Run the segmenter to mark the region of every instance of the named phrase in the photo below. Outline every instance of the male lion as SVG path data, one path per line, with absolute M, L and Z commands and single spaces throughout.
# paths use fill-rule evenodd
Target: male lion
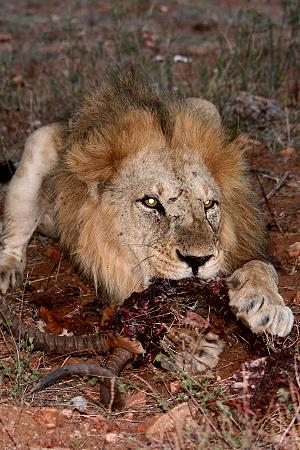
M 35 230 L 59 238 L 61 243 L 84 273 L 105 290 L 113 303 L 120 304 L 131 292 L 145 289 L 155 277 L 175 279 L 195 276 L 207 280 L 219 275 L 227 277 L 231 309 L 254 332 L 266 331 L 284 337 L 290 332 L 294 316 L 277 291 L 277 273 L 266 257 L 266 239 L 263 220 L 247 178 L 247 169 L 241 142 L 230 138 L 222 126 L 219 114 L 211 103 L 200 99 L 179 99 L 158 93 L 136 75 L 128 73 L 119 77 L 115 76 L 101 88 L 86 97 L 80 109 L 71 119 L 40 128 L 28 138 L 22 160 L 10 184 L 5 204 L 3 246 L 0 258 L 0 290 L 4 293 L 21 279 L 25 265 L 26 246 Z

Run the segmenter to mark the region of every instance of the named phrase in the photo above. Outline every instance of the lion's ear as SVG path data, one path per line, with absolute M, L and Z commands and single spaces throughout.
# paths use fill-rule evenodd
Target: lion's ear
M 190 98 L 185 99 L 185 103 L 193 110 L 199 114 L 203 117 L 210 120 L 216 124 L 214 125 L 220 126 L 221 124 L 221 118 L 219 113 L 216 107 L 210 102 L 206 100 L 201 98 L 192 97 Z

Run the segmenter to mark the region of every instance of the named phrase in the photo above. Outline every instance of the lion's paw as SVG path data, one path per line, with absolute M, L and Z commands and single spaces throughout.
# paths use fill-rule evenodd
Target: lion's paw
M 11 255 L 5 254 L 3 251 L 0 255 L 0 290 L 4 295 L 10 287 L 14 288 L 21 283 L 23 276 L 24 264 L 18 257 Z
M 250 261 L 232 274 L 227 280 L 227 284 L 229 288 L 230 307 L 236 316 L 240 320 L 255 333 L 266 332 L 283 337 L 289 334 L 292 328 L 294 319 L 291 309 L 284 304 L 284 300 L 279 293 L 277 287 L 277 277 L 275 270 L 272 266 L 261 261 Z
M 169 370 L 183 371 L 183 370 L 191 374 L 197 374 L 214 368 L 218 363 L 220 354 L 221 354 L 224 348 L 225 344 L 216 334 L 209 332 L 202 338 L 198 339 L 193 342 L 192 341 L 189 333 L 180 332 L 180 338 L 183 342 L 187 341 L 182 351 L 174 352 L 169 356 L 163 356 L 161 363 L 162 367 Z

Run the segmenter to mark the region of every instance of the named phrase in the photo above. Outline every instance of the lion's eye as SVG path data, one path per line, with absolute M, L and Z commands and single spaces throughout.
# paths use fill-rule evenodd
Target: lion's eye
M 159 201 L 155 198 L 151 197 L 150 198 L 146 198 L 142 199 L 142 203 L 146 206 L 150 208 L 155 208 L 159 205 Z
M 165 215 L 165 211 L 163 206 L 162 205 L 159 201 L 159 200 L 154 197 L 149 196 L 145 196 L 144 198 L 140 200 L 144 206 L 145 206 L 151 209 L 156 210 L 159 214 L 164 215 Z
M 207 200 L 202 203 L 204 203 L 204 207 L 205 209 L 209 209 L 213 207 L 216 203 L 216 201 L 212 200 Z

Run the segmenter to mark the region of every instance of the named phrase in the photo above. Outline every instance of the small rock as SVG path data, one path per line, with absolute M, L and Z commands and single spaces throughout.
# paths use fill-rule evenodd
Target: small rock
M 42 124 L 40 120 L 37 119 L 31 122 L 31 126 L 36 129 L 40 127 L 41 127 Z
M 112 444 L 117 442 L 119 437 L 117 433 L 109 432 L 111 433 L 107 433 L 105 437 L 106 442 L 111 443 L 112 443 Z
M 174 55 L 173 60 L 174 64 L 175 63 L 179 62 L 186 63 L 192 62 L 192 58 L 190 57 L 189 57 L 182 55 L 176 54 L 178 55 Z
M 147 428 L 147 432 L 151 435 L 158 435 L 163 436 L 167 432 L 173 430 L 175 427 L 182 430 L 189 420 L 193 421 L 192 417 L 196 412 L 196 408 L 188 403 L 190 402 L 185 402 L 169 410 L 167 413 L 156 416 L 155 421 Z
M 170 390 L 173 395 L 176 395 L 179 391 L 181 387 L 181 383 L 178 381 L 173 381 L 175 382 L 170 382 Z
M 295 243 L 289 246 L 288 249 L 288 255 L 291 257 L 298 257 L 298 258 L 300 262 L 300 242 L 295 242 Z
M 85 411 L 87 408 L 87 402 L 85 398 L 81 396 L 75 396 L 71 401 L 72 405 L 76 408 L 81 411 Z
M 160 5 L 158 9 L 159 9 L 159 11 L 163 13 L 167 13 L 169 9 L 168 6 L 164 5 Z
M 251 94 L 251 93 L 242 91 L 235 94 L 226 104 L 223 110 L 223 117 L 228 122 L 235 122 L 238 120 L 242 120 L 247 123 L 256 123 L 256 127 L 262 128 L 268 126 L 270 122 L 278 120 L 283 120 L 285 116 L 284 112 L 274 99 L 267 98 Z
M 278 152 L 279 155 L 283 157 L 290 157 L 295 156 L 296 152 L 296 149 L 293 147 L 287 147 L 283 149 Z
M 158 54 L 154 56 L 153 59 L 154 62 L 163 62 L 165 58 L 163 58 L 165 57 L 159 54 Z

